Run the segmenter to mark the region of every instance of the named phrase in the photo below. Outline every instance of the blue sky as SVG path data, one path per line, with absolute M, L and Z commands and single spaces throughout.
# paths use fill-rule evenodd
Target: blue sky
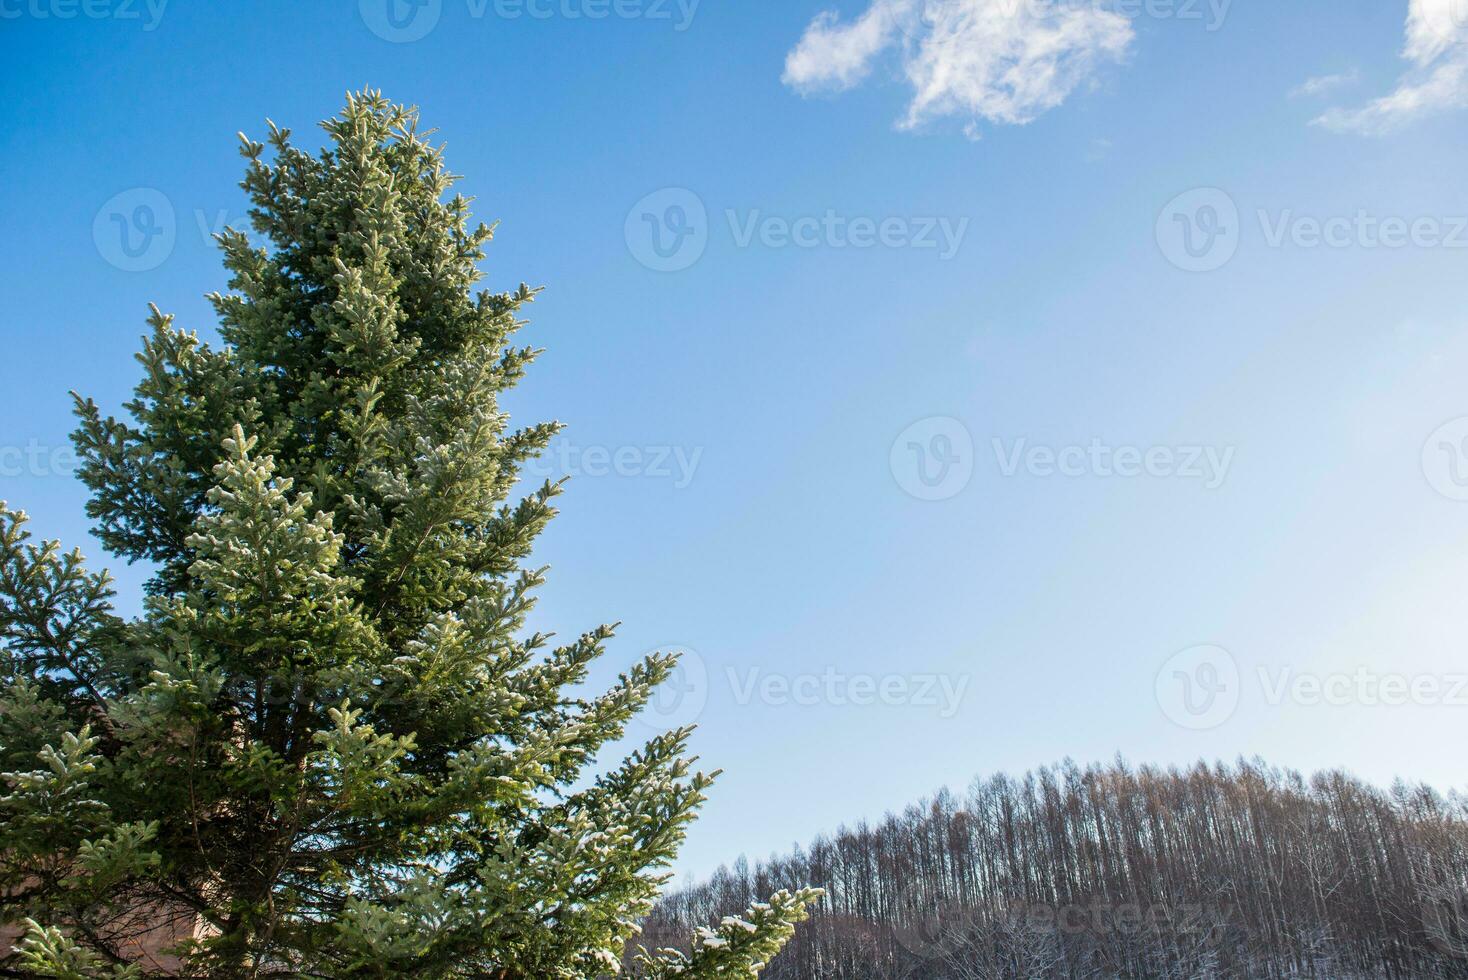
M 383 3 L 0 0 L 3 328 L 11 378 L 0 390 L 0 498 L 30 511 L 38 530 L 98 554 L 65 455 L 71 388 L 116 407 L 128 395 L 148 301 L 208 335 L 214 324 L 202 295 L 225 284 L 207 229 L 244 221 L 235 131 L 260 136 L 267 116 L 314 140 L 314 125 L 362 85 L 423 107 L 483 218 L 502 221 L 485 267 L 491 285 L 544 284 L 529 337 L 549 350 L 509 405 L 521 420 L 557 417 L 570 425 L 547 470 L 574 476 L 538 556 L 553 567 L 536 625 L 568 633 L 622 619 L 604 677 L 658 646 L 696 652 L 654 721 L 696 720 L 703 763 L 726 770 L 677 867 L 697 876 L 742 853 L 761 856 L 980 774 L 1073 759 L 1172 763 L 1260 754 L 1276 764 L 1461 787 L 1468 637 L 1468 332 L 1468 12 L 1455 0 L 1317 0 L 1100 4 L 1085 0 L 791 0 L 782 4 L 637 0 L 446 0 L 389 14 Z M 124 603 L 134 603 L 142 570 L 122 568 Z

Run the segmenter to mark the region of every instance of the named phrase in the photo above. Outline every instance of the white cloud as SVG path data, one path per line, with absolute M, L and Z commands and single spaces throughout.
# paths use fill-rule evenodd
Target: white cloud
M 1350 72 L 1313 77 L 1308 79 L 1291 91 L 1290 96 L 1294 98 L 1310 98 L 1322 96 L 1337 90 L 1357 83 L 1360 79 L 1360 72 L 1353 68 Z
M 1393 92 L 1355 109 L 1333 108 L 1314 120 L 1314 124 L 1336 131 L 1379 135 L 1426 116 L 1451 109 L 1468 107 L 1468 0 L 1410 0 L 1406 30 L 1407 42 L 1402 55 L 1413 65 Z
M 1135 37 L 1128 18 L 1095 5 L 1053 0 L 871 0 L 871 6 L 856 20 L 844 24 L 830 11 L 817 17 L 787 57 L 783 80 L 801 93 L 848 90 L 865 78 L 881 55 L 895 49 L 900 55 L 902 69 L 914 92 L 901 125 L 907 129 L 941 116 L 968 117 L 970 135 L 977 133 L 977 123 L 1024 124 L 1062 103 L 1079 85 L 1092 79 L 1101 62 L 1121 60 Z
M 876 55 L 889 45 L 897 29 L 895 21 L 880 0 L 851 25 L 838 25 L 836 13 L 828 11 L 817 16 L 795 48 L 788 54 L 783 78 L 786 83 L 800 89 L 810 91 L 820 89 L 845 90 L 855 85 L 866 76 Z

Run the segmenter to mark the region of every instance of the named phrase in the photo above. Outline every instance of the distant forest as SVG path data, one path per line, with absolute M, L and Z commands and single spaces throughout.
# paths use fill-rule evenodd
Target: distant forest
M 1401 783 L 1386 792 L 1338 771 L 1307 778 L 1255 762 L 1177 770 L 1067 764 L 1025 775 L 977 781 L 964 796 L 947 792 L 872 826 L 862 824 L 752 869 L 743 859 L 699 886 L 668 894 L 645 923 L 641 942 L 649 947 L 676 946 L 694 927 L 711 925 L 776 889 L 814 883 L 828 894 L 763 976 L 767 980 L 968 980 L 1056 978 L 1427 978 L 1468 977 L 1468 800 Z

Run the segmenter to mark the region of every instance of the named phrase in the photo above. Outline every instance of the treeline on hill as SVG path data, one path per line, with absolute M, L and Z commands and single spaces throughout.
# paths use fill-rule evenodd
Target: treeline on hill
M 976 782 L 964 796 L 947 792 L 873 826 L 863 824 L 751 869 L 743 859 L 702 885 L 667 895 L 643 925 L 648 948 L 674 945 L 693 929 L 744 909 L 755 896 L 808 883 L 826 888 L 827 896 L 764 975 L 765 980 L 990 980 L 994 978 L 1405 978 L 1468 977 L 1468 800 L 1400 784 L 1387 793 L 1337 771 L 1306 778 L 1255 762 L 1180 770 L 1134 769 L 1120 763 L 1081 769 L 1070 763 L 1015 779 L 1003 776 Z

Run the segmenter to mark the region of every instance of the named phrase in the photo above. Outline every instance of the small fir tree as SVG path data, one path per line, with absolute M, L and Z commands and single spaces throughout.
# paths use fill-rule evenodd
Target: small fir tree
M 613 631 L 605 625 L 561 646 L 523 627 L 544 573 L 525 564 L 562 488 L 549 482 L 511 504 L 522 469 L 559 429 L 553 422 L 512 429 L 498 403 L 538 352 L 511 344 L 534 290 L 476 291 L 489 227 L 473 223 L 437 148 L 417 131 L 417 113 L 369 92 L 350 96 L 321 153 L 302 151 L 271 123 L 268 146 L 241 136 L 252 225 L 265 247 L 233 228 L 219 236 L 231 292 L 211 295 L 223 344 L 211 347 L 154 308 L 129 421 L 104 416 L 92 401 L 77 398 L 77 444 L 97 535 L 115 556 L 156 568 L 141 617 L 125 620 L 112 609 L 108 576 L 87 571 L 79 554 L 29 539 L 23 514 L 0 507 L 0 899 L 4 920 L 30 930 L 1 968 L 42 977 L 132 977 L 171 970 L 192 976 L 586 978 L 615 973 L 712 778 L 691 769 L 685 728 L 657 737 L 613 769 L 595 763 L 675 666 L 673 656 L 650 655 L 597 698 L 574 695 Z M 690 953 L 641 954 L 637 968 L 648 978 L 753 977 L 790 934 L 816 892 L 783 893 L 695 939 Z M 168 927 L 178 938 L 171 968 L 132 955 L 142 933 Z

